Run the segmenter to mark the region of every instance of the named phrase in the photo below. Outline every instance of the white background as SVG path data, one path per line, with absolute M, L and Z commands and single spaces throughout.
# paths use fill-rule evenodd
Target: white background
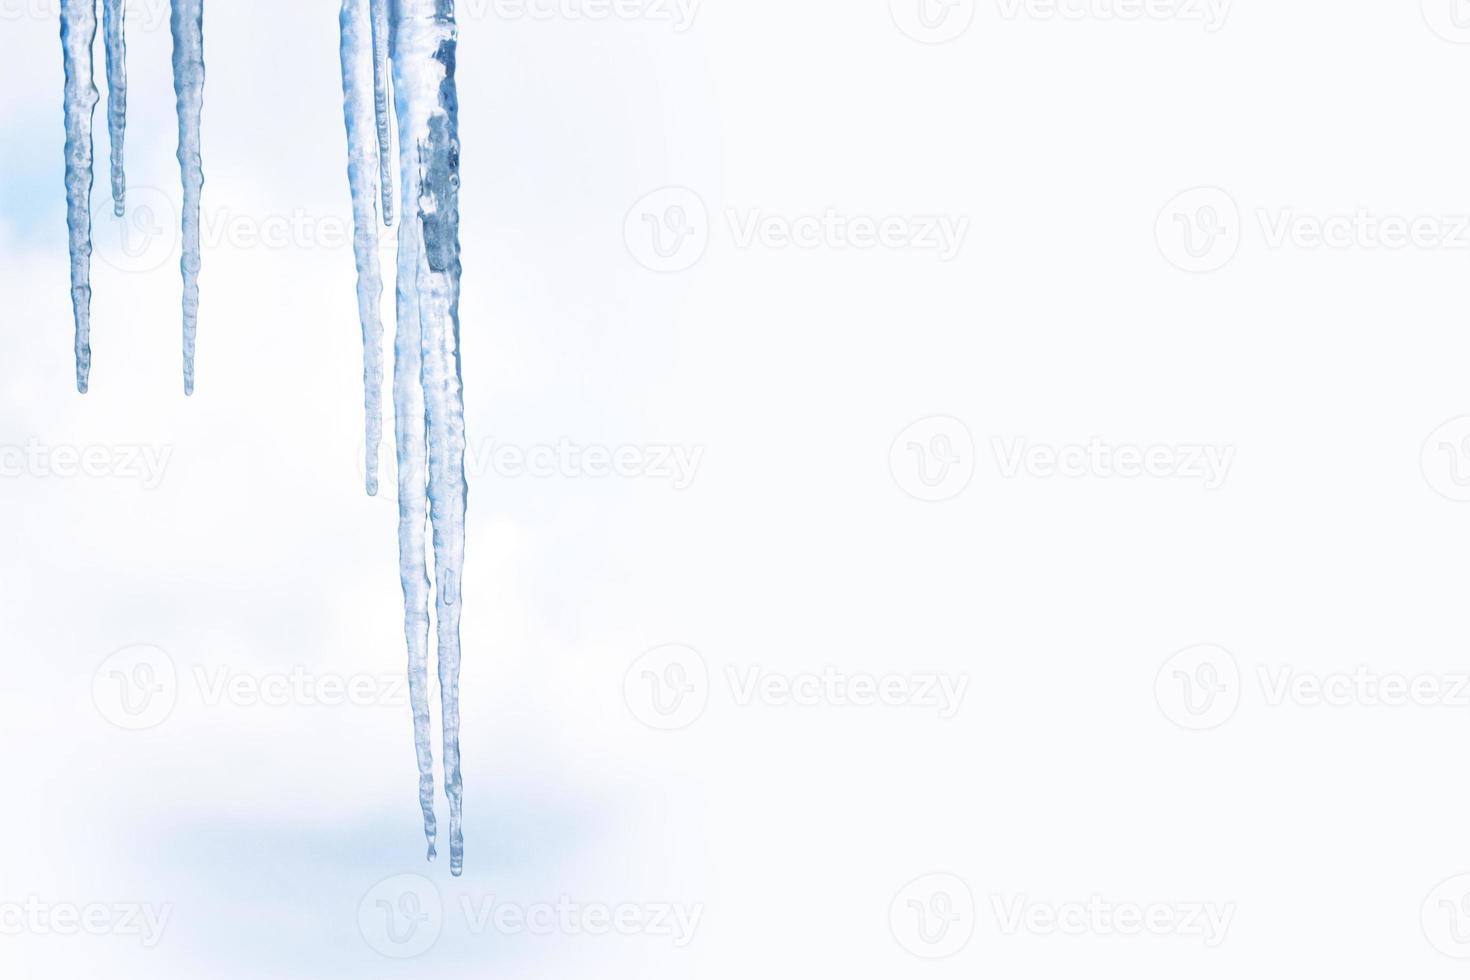
M 360 364 L 333 3 L 208 0 L 204 137 L 206 235 L 196 397 L 180 391 L 174 103 L 161 0 L 132 5 L 129 254 L 106 201 L 106 137 L 99 118 L 93 392 L 74 393 L 62 178 L 61 61 L 54 0 L 0 0 L 0 463 L 0 619 L 6 682 L 0 686 L 0 972 L 13 977 L 920 977 L 1461 975 L 1470 952 L 1470 867 L 1466 616 L 1470 454 L 1470 258 L 1470 9 L 1418 2 L 991 1 L 704 0 L 679 24 L 663 8 L 460 3 L 464 237 L 463 357 L 470 441 L 486 451 L 472 471 L 463 683 L 467 873 L 423 863 L 408 711 L 389 694 L 368 705 L 252 701 L 251 684 L 402 674 L 394 505 L 362 494 Z M 525 910 L 563 897 L 582 906 L 697 909 L 697 932 L 482 929 L 462 910 L 492 901 Z M 562 442 L 651 458 L 669 446 L 699 460 L 692 481 L 559 467 L 538 477 L 491 461 L 492 446 L 526 453 Z M 911 692 L 935 675 L 964 686 L 952 718 L 926 702 L 855 704 L 847 688 L 745 697 L 748 678 L 822 673 Z M 163 935 L 61 935 L 23 910 L 99 904 L 168 911 Z M 115 682 L 143 661 L 176 679 L 147 731 L 120 727 Z M 918 230 L 939 215 L 967 229 L 956 253 L 865 241 L 865 221 Z M 426 904 L 413 939 L 397 944 L 383 926 L 406 890 Z M 778 237 L 830 212 L 856 224 L 802 248 Z M 64 475 L 55 451 L 102 448 L 105 473 Z M 1126 913 L 1047 929 L 1045 914 L 1090 902 Z M 1212 490 L 1187 462 L 1208 447 L 1231 460 Z M 119 462 L 138 446 L 168 457 L 155 482 Z M 1186 925 L 1195 904 L 1229 917 L 1223 935 Z M 1178 926 L 1127 935 L 1129 908 Z M 1127 454 L 1158 446 L 1150 471 L 1128 475 Z M 246 695 L 211 696 L 219 679 L 241 679 Z M 1416 241 L 1386 244 L 1418 217 Z

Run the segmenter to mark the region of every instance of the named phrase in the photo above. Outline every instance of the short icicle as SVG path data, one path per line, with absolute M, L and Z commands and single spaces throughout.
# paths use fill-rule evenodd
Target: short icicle
M 99 96 L 93 77 L 93 48 L 97 27 L 95 0 L 61 0 L 61 38 L 64 62 L 65 177 L 69 239 L 71 289 L 75 327 L 74 343 L 76 383 L 78 391 L 85 394 L 88 390 L 91 359 L 90 334 L 90 313 L 91 301 L 90 268 L 92 249 L 90 198 L 93 185 L 93 119 Z
M 122 217 L 125 213 L 125 198 L 126 184 L 124 160 L 124 141 L 127 105 L 127 77 L 125 32 L 126 0 L 104 0 L 104 34 L 107 78 L 108 82 L 108 115 L 111 161 L 111 183 L 115 216 Z
M 205 73 L 202 30 L 203 0 L 172 0 L 173 70 L 178 113 L 179 141 L 178 157 L 183 188 L 183 243 L 181 265 L 183 280 L 183 350 L 185 395 L 192 395 L 195 384 L 195 356 L 199 299 L 199 274 L 202 262 L 200 242 L 201 201 L 204 181 L 201 148 L 201 121 Z
M 413 268 L 422 342 L 420 373 L 428 436 L 428 492 L 434 556 L 438 668 L 441 692 L 445 789 L 450 807 L 451 874 L 463 873 L 462 793 L 459 696 L 461 591 L 467 494 L 464 466 L 466 440 L 459 349 L 459 297 L 460 293 L 458 104 L 454 77 L 457 37 L 452 0 L 395 0 L 392 61 L 402 163 L 403 200 L 400 249 L 406 235 L 422 246 Z M 408 270 L 400 263 L 400 289 Z
M 358 305 L 364 354 L 363 363 L 365 414 L 365 474 L 367 494 L 376 495 L 379 487 L 378 462 L 382 436 L 383 332 L 380 308 L 382 283 L 377 234 L 378 170 L 380 164 L 373 93 L 372 42 L 367 0 L 343 0 L 340 17 L 344 108 L 348 147 L 348 167 L 354 223 L 354 250 L 357 272 Z

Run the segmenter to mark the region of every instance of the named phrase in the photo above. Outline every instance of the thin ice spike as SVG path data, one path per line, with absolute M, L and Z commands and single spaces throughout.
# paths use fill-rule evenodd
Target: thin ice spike
M 192 395 L 195 384 L 195 356 L 199 302 L 199 274 L 202 263 L 200 225 L 201 200 L 204 181 L 201 148 L 201 122 L 205 73 L 202 30 L 203 0 L 172 0 L 173 66 L 179 129 L 178 157 L 183 188 L 183 242 L 181 268 L 184 283 L 183 298 L 183 350 L 185 395 Z
M 104 0 L 104 38 L 108 87 L 108 115 L 111 161 L 111 184 L 115 215 L 121 218 L 125 213 L 126 181 L 124 159 L 124 144 L 127 104 L 127 76 L 125 26 L 126 16 L 126 0 Z
M 378 494 L 378 460 L 382 437 L 383 331 L 380 308 L 382 281 L 377 239 L 378 161 L 373 99 L 371 33 L 367 0 L 343 0 L 340 17 L 344 110 L 348 147 L 348 169 L 354 221 L 354 253 L 356 265 L 359 315 L 363 345 L 363 377 L 364 381 L 366 486 L 368 495 Z
M 93 119 L 99 96 L 94 80 L 93 46 L 97 29 L 95 0 L 61 0 L 61 38 L 64 60 L 65 177 L 69 236 L 70 276 L 75 328 L 74 343 L 76 384 L 79 392 L 87 393 L 91 366 L 90 323 L 91 290 L 90 267 L 92 248 L 90 200 L 93 183 Z

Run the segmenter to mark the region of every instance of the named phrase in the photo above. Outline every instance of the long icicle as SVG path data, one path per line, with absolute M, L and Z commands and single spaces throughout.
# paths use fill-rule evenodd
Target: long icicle
M 403 213 L 411 219 L 400 223 L 400 248 L 407 225 L 421 225 L 422 254 L 414 266 L 423 356 L 420 370 L 428 433 L 428 490 L 434 549 L 438 668 L 441 693 L 445 787 L 450 806 L 451 874 L 463 873 L 462 782 L 459 743 L 460 604 L 467 495 L 464 468 L 465 441 L 458 316 L 460 288 L 458 103 L 454 77 L 457 35 L 452 0 L 394 0 L 398 14 L 393 33 L 393 67 L 403 165 Z
M 192 395 L 195 384 L 195 355 L 199 298 L 199 273 L 202 262 L 200 244 L 200 214 L 203 183 L 201 144 L 201 121 L 205 73 L 202 30 L 203 0 L 172 0 L 173 67 L 179 126 L 179 159 L 183 189 L 183 242 L 181 268 L 184 283 L 183 300 L 183 350 L 185 395 Z
M 430 722 L 428 664 L 429 642 L 429 582 L 426 557 L 428 516 L 425 408 L 421 378 L 422 340 L 416 277 L 422 250 L 418 222 L 400 223 L 397 274 L 397 326 L 395 339 L 394 390 L 399 523 L 400 580 L 404 598 L 404 629 L 408 654 L 408 675 L 416 757 L 419 776 L 419 798 L 430 861 L 436 858 L 437 825 L 434 808 L 434 782 Z
M 353 211 L 358 303 L 364 354 L 363 367 L 365 414 L 366 491 L 375 496 L 379 488 L 378 461 L 382 435 L 383 333 L 380 309 L 382 283 L 377 234 L 378 173 L 379 162 L 371 69 L 372 49 L 371 29 L 366 0 L 343 0 L 340 17 L 344 111 L 349 152 L 348 167 Z
M 390 73 L 389 55 L 390 41 L 390 0 L 371 0 L 370 8 L 372 43 L 374 109 L 376 118 L 382 192 L 382 218 L 385 225 L 392 226 L 394 219 L 394 189 L 391 142 L 389 83 Z
M 99 97 L 93 78 L 93 48 L 97 27 L 95 0 L 63 0 L 61 7 L 61 38 L 64 59 L 65 175 L 69 240 L 71 286 L 75 326 L 74 342 L 76 382 L 79 393 L 87 393 L 91 361 L 90 334 L 90 309 L 91 303 L 90 266 L 92 250 L 90 201 L 93 184 L 93 117 Z
M 126 0 L 104 0 L 104 39 L 108 85 L 108 114 L 111 160 L 111 182 L 115 216 L 122 217 L 125 213 L 125 190 L 124 141 L 127 105 L 127 79 L 125 30 Z

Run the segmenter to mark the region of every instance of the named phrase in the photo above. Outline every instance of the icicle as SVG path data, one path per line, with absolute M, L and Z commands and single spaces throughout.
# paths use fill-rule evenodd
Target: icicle
M 76 381 L 79 393 L 87 393 L 91 360 L 90 337 L 90 263 L 92 251 L 90 203 L 93 180 L 93 153 L 92 122 L 99 95 L 93 79 L 93 48 L 97 26 L 95 0 L 63 0 L 61 7 L 61 38 L 63 50 L 65 79 L 64 108 L 66 138 L 65 151 L 65 179 L 67 198 L 72 299 L 74 308 Z
M 394 188 L 391 146 L 389 83 L 390 68 L 389 63 L 389 7 L 391 0 L 371 0 L 370 10 L 372 37 L 373 85 L 382 193 L 382 217 L 385 225 L 392 226 L 394 218 L 393 192 Z
M 357 269 L 358 304 L 364 351 L 364 376 L 366 427 L 366 492 L 373 496 L 378 492 L 378 459 L 382 434 L 381 392 L 383 380 L 382 346 L 383 332 L 380 311 L 382 284 L 377 235 L 378 161 L 373 98 L 370 29 L 366 0 L 343 0 L 340 17 L 344 107 L 349 153 L 348 167 L 354 218 L 354 250 Z
M 125 0 L 104 0 L 104 39 L 108 85 L 108 113 L 111 159 L 111 180 L 115 216 L 122 217 L 125 213 L 124 135 L 126 122 L 127 88 L 125 21 L 126 13 Z
M 462 791 L 459 744 L 460 591 L 467 492 L 464 470 L 465 440 L 459 350 L 460 257 L 458 231 L 459 150 L 455 80 L 456 33 L 452 0 L 394 0 L 393 74 L 402 162 L 403 212 L 408 218 L 400 226 L 400 255 L 406 238 L 418 253 L 409 270 L 400 258 L 400 292 L 408 270 L 416 297 L 422 344 L 420 375 L 428 434 L 428 491 L 434 550 L 438 666 L 441 694 L 445 787 L 450 806 L 451 874 L 460 875 L 463 866 Z M 400 466 L 406 452 L 400 443 Z
M 186 396 L 193 394 L 195 379 L 194 367 L 199 299 L 198 275 L 202 263 L 200 245 L 200 212 L 203 183 L 201 148 L 201 121 L 205 73 L 202 32 L 203 0 L 172 0 L 173 67 L 179 126 L 179 159 L 183 189 L 183 245 L 181 267 L 184 282 L 183 307 L 184 384 Z
M 428 512 L 424 397 L 421 379 L 422 345 L 416 271 L 423 258 L 417 221 L 400 224 L 397 276 L 397 328 L 395 342 L 394 391 L 399 520 L 400 579 L 404 598 L 404 628 L 408 651 L 410 699 L 419 779 L 419 796 L 430 861 L 436 857 L 436 826 L 430 721 L 428 666 L 429 626 L 429 583 L 426 558 Z

